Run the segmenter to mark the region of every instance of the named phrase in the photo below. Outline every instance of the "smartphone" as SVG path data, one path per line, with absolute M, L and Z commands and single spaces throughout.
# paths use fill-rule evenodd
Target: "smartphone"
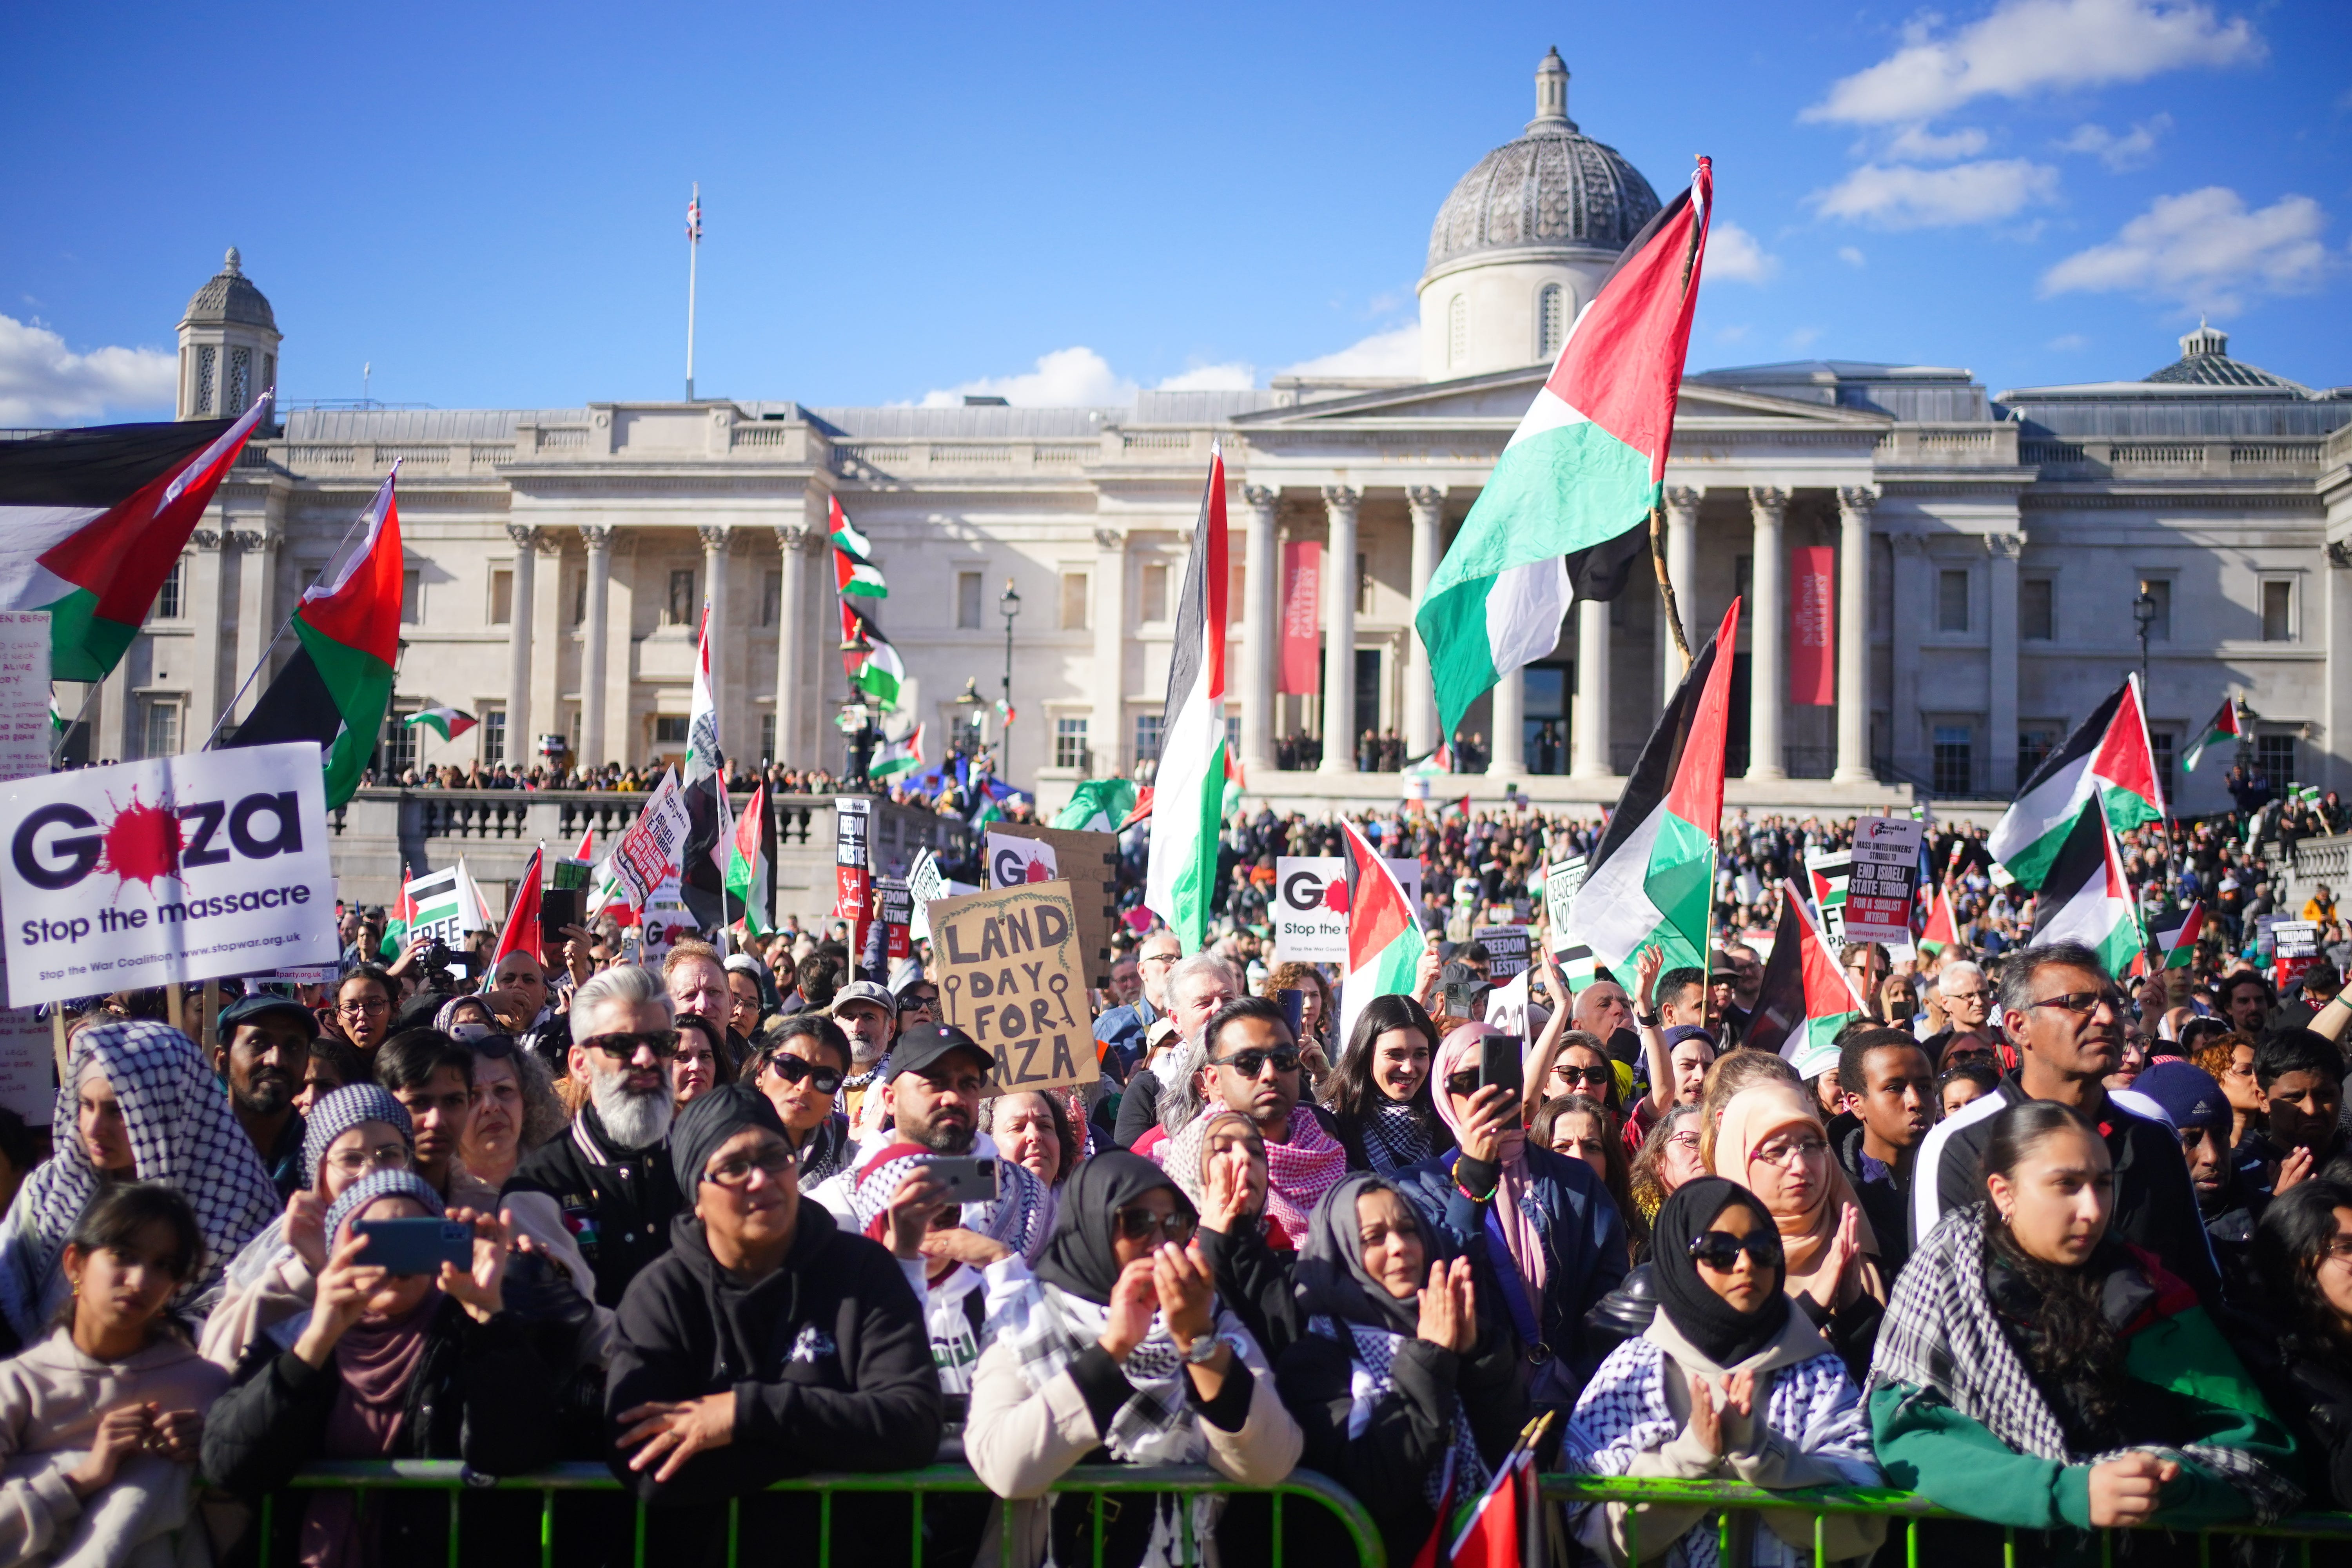
M 999 1174 L 995 1159 L 971 1156 L 935 1156 L 926 1162 L 928 1172 L 946 1184 L 945 1201 L 957 1204 L 990 1203 L 999 1197 Z
M 447 1262 L 463 1270 L 470 1268 L 474 1237 L 470 1226 L 433 1216 L 383 1220 L 354 1220 L 352 1232 L 368 1241 L 358 1260 L 363 1266 L 383 1268 L 393 1274 L 437 1276 L 441 1263 Z
M 583 890 L 576 888 L 545 889 L 541 894 L 541 918 L 542 961 L 551 967 L 562 963 L 562 950 L 565 939 L 562 931 L 566 925 L 581 925 Z
M 1304 1038 L 1304 1013 L 1305 998 L 1303 991 L 1296 988 L 1283 988 L 1277 994 L 1277 1000 L 1295 1043 Z
M 1479 1079 L 1481 1088 L 1501 1085 L 1517 1095 L 1524 1091 L 1523 1041 L 1516 1036 L 1488 1034 L 1480 1041 Z

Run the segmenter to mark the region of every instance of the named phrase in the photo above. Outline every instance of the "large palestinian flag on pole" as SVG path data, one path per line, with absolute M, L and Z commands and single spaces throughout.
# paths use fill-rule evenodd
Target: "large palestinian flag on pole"
M 2095 797 L 2103 804 L 2111 830 L 2119 831 L 2164 818 L 2165 807 L 2146 723 L 2137 672 L 2131 674 L 2020 787 L 2016 800 L 1994 828 L 1986 847 L 2012 879 L 2026 890 L 2039 890 L 2068 835 Z
M 688 751 L 682 795 L 689 824 L 679 867 L 680 896 L 702 931 L 716 931 L 731 922 L 726 904 L 725 872 L 733 846 L 735 825 L 728 795 L 724 755 L 720 748 L 711 668 L 710 612 L 706 602 L 698 630 L 697 664 L 691 689 Z
M 2102 800 L 2095 800 L 2077 816 L 2050 864 L 2037 898 L 2033 928 L 2025 946 L 2032 947 L 2062 941 L 2080 942 L 2097 952 L 2109 976 L 2124 976 L 2144 953 L 2147 944 L 2117 845 Z
M 2227 699 L 2202 731 L 2186 749 L 2182 762 L 2183 769 L 2193 773 L 2208 746 L 2226 743 L 2235 744 L 2243 742 L 2245 733 L 2236 698 L 2232 696 Z
M 1473 702 L 1505 676 L 1551 651 L 1571 597 L 1614 599 L 1645 540 L 1645 520 L 1659 502 L 1698 286 L 1711 203 L 1711 164 L 1701 157 L 1691 184 L 1646 225 L 1573 322 L 1552 370 L 1502 454 L 1423 598 L 1414 624 L 1430 655 L 1444 734 L 1452 734 Z
M 365 534 L 352 553 L 305 592 L 290 620 L 299 645 L 224 746 L 239 747 L 309 740 L 322 746 L 327 807 L 331 810 L 349 802 L 370 762 L 391 696 L 398 651 L 403 592 L 404 557 L 396 508 L 394 474 L 384 480 L 362 518 Z
M 1145 902 L 1179 937 L 1187 954 L 1200 951 L 1208 935 L 1226 774 L 1224 705 L 1228 575 L 1225 479 L 1221 449 L 1214 448 L 1176 615 L 1162 731 L 1162 750 L 1154 778 L 1155 806 L 1150 844 Z
M 1339 1040 L 1351 1039 L 1359 1016 L 1374 998 L 1385 994 L 1411 994 L 1428 939 L 1394 869 L 1353 822 L 1340 818 L 1344 837 L 1343 870 L 1348 899 L 1348 959 L 1341 983 Z
M 732 902 L 742 910 L 740 919 L 751 937 L 763 937 L 772 930 L 765 906 L 769 875 L 764 830 L 765 792 L 763 784 L 756 787 L 745 811 L 737 823 L 725 873 L 725 888 Z
M 114 426 L 57 431 L 0 444 L 0 609 L 50 613 L 53 679 L 90 683 L 105 679 L 131 644 L 221 482 L 251 434 L 269 415 L 273 399 L 266 393 L 238 419 Z
M 1569 910 L 1569 929 L 1603 964 L 1619 969 L 1640 949 L 1655 942 L 1664 949 L 1664 968 L 1705 967 L 1723 792 L 1730 681 L 1741 601 L 1734 598 L 1716 636 L 1696 657 L 1642 751 Z
M 859 645 L 845 655 L 848 682 L 887 713 L 898 708 L 907 674 L 904 663 L 895 647 L 854 599 L 845 596 L 840 601 L 845 645 Z
M 1741 1045 L 1782 1055 L 1808 1081 L 1826 1069 L 1838 1033 L 1866 1009 L 1832 949 L 1812 908 L 1792 879 L 1781 883 L 1781 910 L 1773 946 L 1759 989 L 1759 1002 Z

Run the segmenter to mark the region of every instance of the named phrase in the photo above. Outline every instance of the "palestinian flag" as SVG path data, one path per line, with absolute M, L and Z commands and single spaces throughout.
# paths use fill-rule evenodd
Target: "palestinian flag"
M 2245 733 L 2236 698 L 2227 699 L 2201 733 L 2188 746 L 2182 759 L 2183 769 L 2193 773 L 2207 747 L 2225 742 L 2243 743 Z
M 1464 1510 L 1444 1560 L 1444 1568 L 1536 1568 L 1547 1559 L 1540 1523 L 1543 1516 L 1532 1443 L 1522 1442 L 1501 1462 L 1485 1490 Z
M 1842 909 L 1846 900 L 1851 873 L 1852 856 L 1849 851 L 1809 852 L 1805 863 L 1811 902 L 1820 910 Z
M 520 874 L 513 903 L 509 910 L 490 961 L 492 970 L 510 952 L 522 951 L 536 958 L 542 952 L 541 921 L 541 880 L 545 847 L 540 844 Z
M 769 862 L 765 847 L 765 784 L 756 787 L 743 815 L 738 819 L 725 870 L 724 885 L 729 898 L 742 908 L 741 920 L 750 936 L 763 937 L 772 931 L 765 908 L 769 879 Z
M 865 614 L 845 598 L 842 602 L 845 643 L 863 645 L 845 657 L 849 664 L 849 684 L 886 711 L 897 709 L 907 676 L 905 666 L 895 647 Z
M 1139 787 L 1134 805 L 1125 816 L 1115 825 L 1115 831 L 1122 832 L 1148 819 L 1153 811 L 1155 801 L 1155 786 L 1147 784 Z
M 2060 849 L 2094 797 L 2103 803 L 2110 826 L 2118 831 L 2163 818 L 2164 805 L 2146 724 L 2137 672 L 2131 674 L 2025 783 L 1987 841 L 1989 850 L 2017 885 L 2030 891 L 2041 889 Z
M 65 429 L 0 443 L 0 609 L 49 612 L 53 680 L 93 682 L 105 679 L 128 648 L 223 479 L 251 434 L 269 416 L 274 399 L 267 391 L 240 418 Z
M 1634 952 L 1654 942 L 1664 948 L 1664 968 L 1706 965 L 1724 780 L 1729 690 L 1741 601 L 1735 597 L 1717 634 L 1694 660 L 1645 745 L 1595 849 L 1570 910 L 1569 930 L 1608 968 L 1624 970 Z
M 379 955 L 387 960 L 396 959 L 404 946 L 405 933 L 416 919 L 416 906 L 409 889 L 410 874 L 408 865 L 404 861 L 401 884 L 394 908 L 389 913 L 379 946 Z
M 1453 755 L 1449 745 L 1442 743 L 1424 755 L 1408 762 L 1402 771 L 1405 773 L 1431 775 L 1454 772 Z
M 1922 954 L 1930 957 L 1958 942 L 1958 928 L 1948 885 L 1938 885 L 1932 889 L 1928 917 L 1916 944 Z
M 1800 1076 L 1810 1081 L 1833 1062 L 1835 1036 L 1865 1009 L 1801 891 L 1792 880 L 1783 880 L 1780 919 L 1760 986 L 1758 1005 L 1742 1045 L 1777 1053 L 1795 1065 Z
M 701 615 L 696 669 L 691 689 L 688 751 L 681 794 L 689 822 L 679 864 L 680 896 L 701 930 L 713 931 L 727 925 L 724 878 L 736 830 L 727 787 L 724 755 L 719 746 L 709 641 L 710 608 L 706 602 Z
M 1343 864 L 1348 921 L 1348 960 L 1340 988 L 1339 1039 L 1351 1039 L 1358 1017 L 1373 998 L 1386 994 L 1411 994 L 1427 941 L 1400 879 L 1386 859 L 1353 822 L 1343 817 Z
M 1130 779 L 1086 780 L 1078 784 L 1070 802 L 1056 816 L 1051 826 L 1059 829 L 1117 831 L 1136 809 L 1139 790 Z
M 2192 900 L 2186 909 L 2170 910 L 2157 918 L 2149 931 L 2151 944 L 2165 969 L 2187 969 L 2191 965 L 2205 922 L 2205 913 L 2201 900 Z M 2145 972 L 2146 953 L 2137 963 L 2136 972 Z
M 408 716 L 403 721 L 404 727 L 413 728 L 422 727 L 433 729 L 446 742 L 456 739 L 476 727 L 478 721 L 476 717 L 460 710 L 442 705 L 432 705 Z
M 1579 312 L 1549 375 L 1510 440 L 1426 590 L 1414 623 L 1430 656 L 1444 734 L 1452 735 L 1476 698 L 1507 675 L 1552 650 L 1571 597 L 1614 599 L 1645 542 L 1644 521 L 1659 502 L 1699 280 L 1711 199 L 1711 164 L 1701 157 L 1690 187 L 1658 213 L 1627 248 L 1593 299 Z
M 2096 952 L 2108 976 L 2123 976 L 2148 946 L 2103 800 L 2095 799 L 2089 807 L 2079 813 L 2050 864 L 2037 897 L 2033 927 L 2025 945 L 2031 947 L 2063 941 L 2078 941 Z
M 1176 615 L 1161 735 L 1162 749 L 1154 777 L 1156 805 L 1149 851 L 1145 903 L 1178 935 L 1186 952 L 1197 952 L 1206 941 L 1216 875 L 1221 822 L 1227 775 L 1223 700 L 1226 671 L 1228 567 L 1225 479 L 1221 449 L 1214 447 Z
M 883 577 L 872 563 L 870 542 L 850 525 L 836 496 L 829 499 L 829 523 L 838 591 L 842 595 L 877 599 L 887 597 L 888 591 Z
M 925 763 L 925 726 L 919 722 L 910 733 L 899 740 L 887 742 L 881 747 L 868 768 L 868 777 L 879 781 L 919 771 Z
M 401 626 L 404 559 L 394 492 L 396 474 L 387 478 L 362 515 L 364 536 L 352 552 L 306 591 L 290 619 L 299 645 L 225 746 L 240 747 L 308 740 L 322 747 L 327 809 L 334 810 L 351 800 L 376 747 L 392 689 Z

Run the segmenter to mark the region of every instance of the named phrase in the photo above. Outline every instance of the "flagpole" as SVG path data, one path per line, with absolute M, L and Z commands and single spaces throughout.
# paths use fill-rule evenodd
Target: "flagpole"
M 690 403 L 694 401 L 694 352 L 696 290 L 699 232 L 698 183 L 695 182 L 691 190 L 689 234 L 689 275 L 685 400 Z
M 1654 568 L 1671 639 L 1681 657 L 1684 672 L 1687 673 L 1695 662 L 1695 657 L 1686 640 L 1675 587 L 1668 569 L 1663 529 L 1664 509 L 1660 502 L 1653 506 L 1648 516 L 1648 531 Z

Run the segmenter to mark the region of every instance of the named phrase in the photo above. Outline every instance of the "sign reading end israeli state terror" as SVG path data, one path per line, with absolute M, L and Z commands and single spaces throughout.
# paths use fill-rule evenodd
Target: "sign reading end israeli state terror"
M 17 780 L 0 786 L 0 820 L 8 823 L 7 853 L 0 858 L 0 916 L 6 923 L 8 1003 L 16 1007 L 73 996 L 337 962 L 336 893 L 317 745 L 299 742 L 219 752 L 200 752 Z
M 1076 909 L 1069 882 L 1054 880 L 935 900 L 927 907 L 934 954 L 941 963 L 939 987 L 944 1021 L 967 1032 L 995 1058 L 988 1086 L 990 1094 L 1091 1083 L 1098 1077 Z

